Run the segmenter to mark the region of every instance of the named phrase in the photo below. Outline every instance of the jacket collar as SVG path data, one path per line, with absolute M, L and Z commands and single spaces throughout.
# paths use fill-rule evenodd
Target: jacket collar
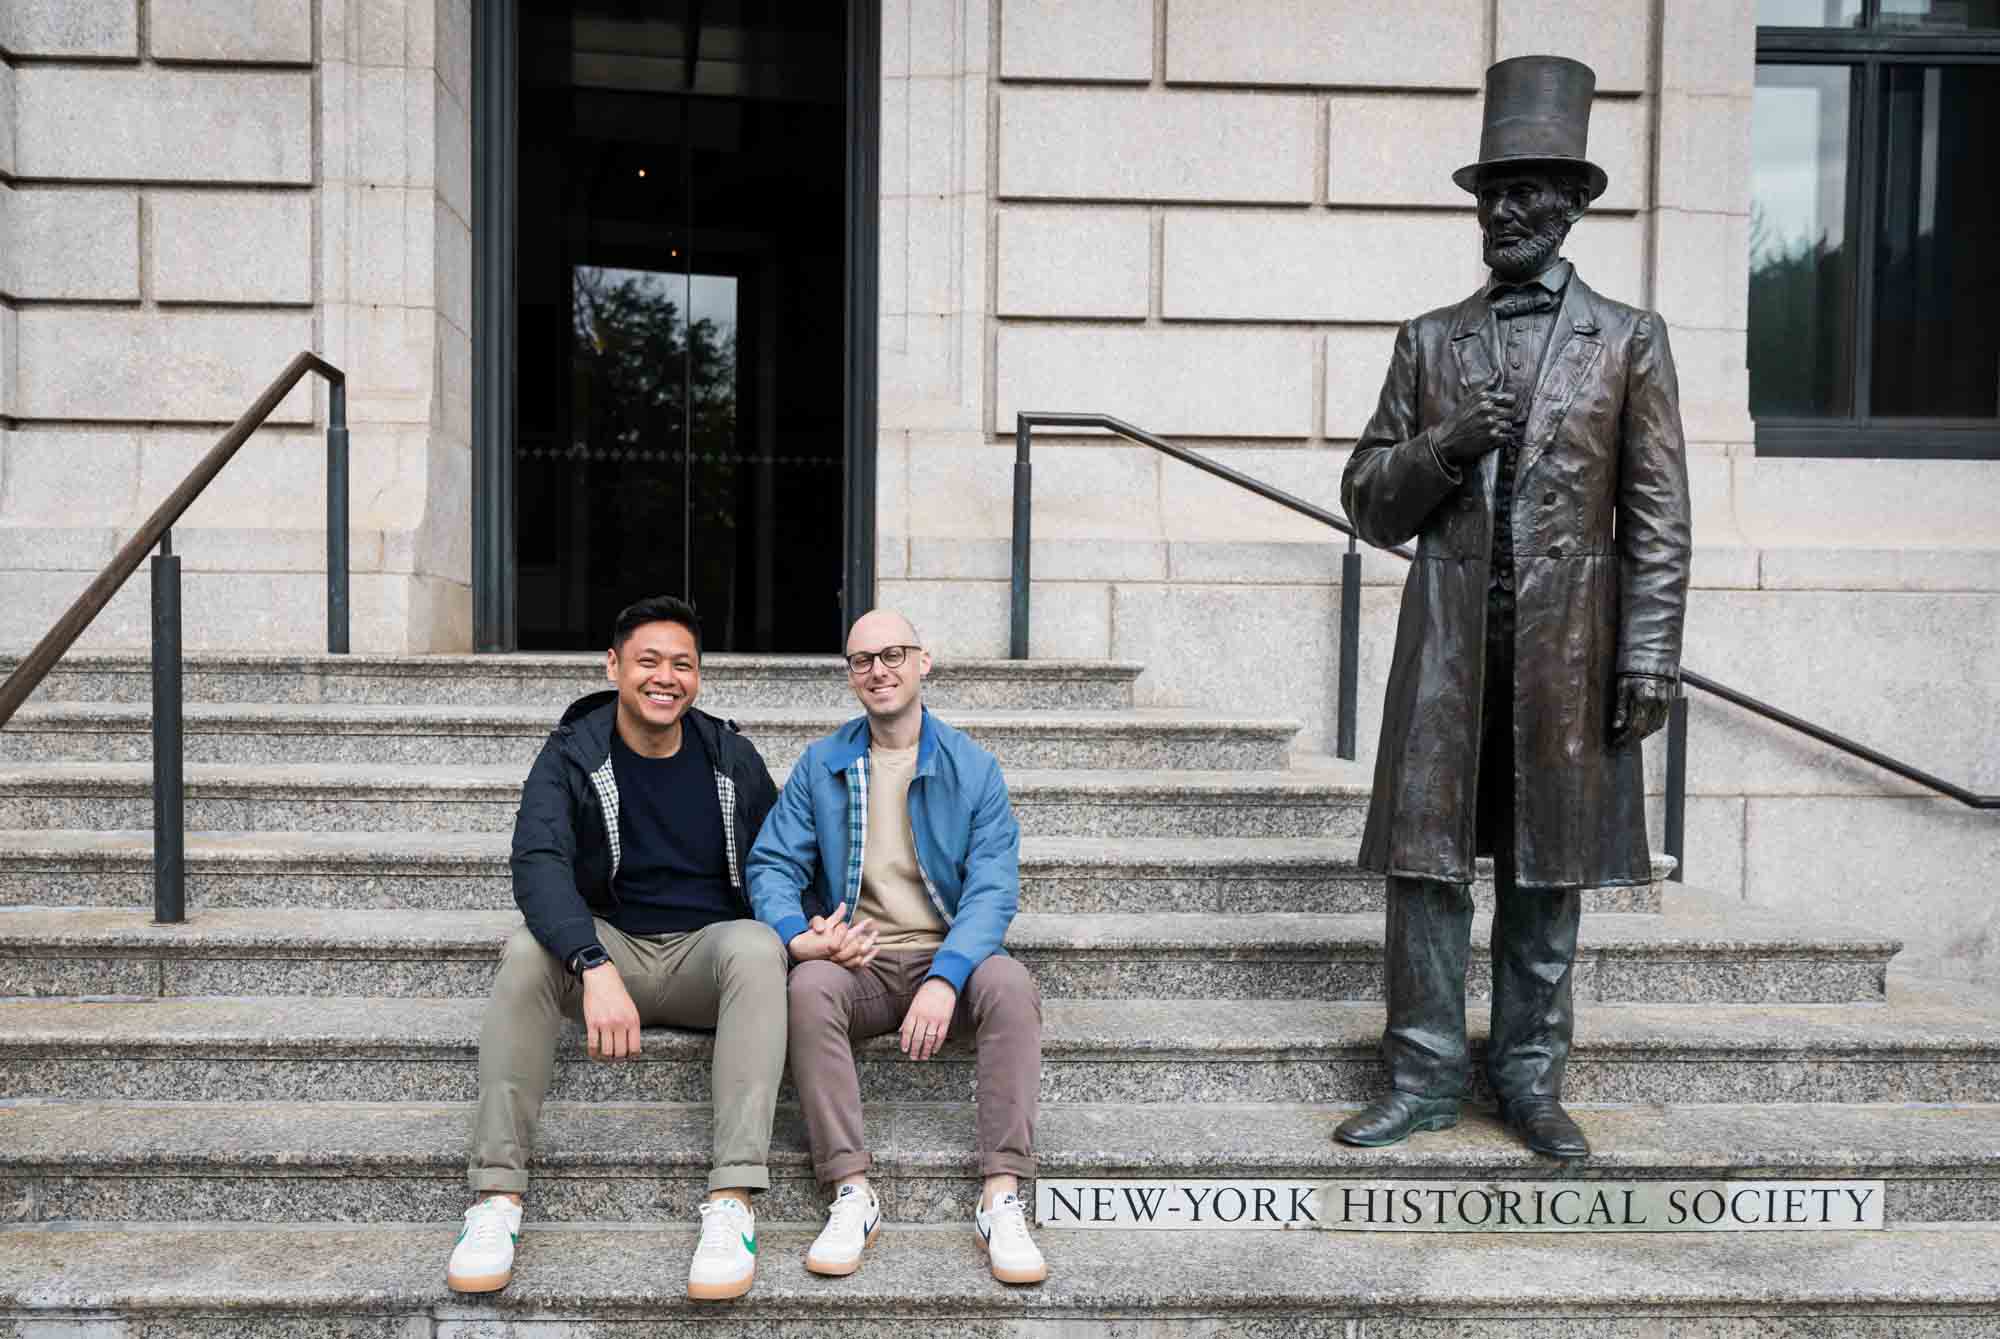
M 1505 280 L 1496 274 L 1489 274 L 1488 281 L 1481 291 L 1482 295 L 1490 298 L 1496 289 L 1507 287 L 1521 288 L 1530 285 L 1537 285 L 1552 293 L 1561 294 L 1574 269 L 1569 261 L 1559 258 L 1556 262 L 1528 280 L 1520 281 Z
M 580 697 L 566 709 L 557 730 L 567 732 L 571 749 L 580 765 L 587 771 L 594 771 L 609 756 L 612 733 L 615 729 L 617 693 L 615 689 L 606 689 Z M 684 730 L 694 730 L 713 767 L 723 768 L 722 746 L 723 720 L 691 706 L 683 717 Z
M 1558 330 L 1565 322 L 1575 334 L 1590 336 L 1598 334 L 1602 324 L 1598 307 L 1599 297 L 1580 277 L 1573 275 L 1563 289 L 1563 303 L 1558 315 Z
M 869 751 L 871 744 L 869 720 L 865 713 L 843 725 L 831 737 L 832 742 L 822 761 L 827 771 L 833 774 L 843 773 L 860 757 Z M 914 775 L 924 775 L 932 769 L 937 754 L 940 724 L 927 708 L 920 708 L 922 715 L 917 764 Z
M 1563 300 L 1557 319 L 1558 331 L 1565 322 L 1578 334 L 1595 334 L 1602 327 L 1597 311 L 1597 295 L 1579 276 L 1570 262 L 1563 260 L 1533 280 L 1561 293 Z M 1489 295 L 1499 281 L 1490 281 L 1457 305 L 1452 324 L 1454 339 L 1489 333 L 1492 323 Z M 1552 283 L 1559 271 L 1561 281 Z
M 1490 377 L 1497 364 L 1498 330 L 1485 287 L 1460 302 L 1453 313 L 1451 341 L 1459 356 L 1461 378 L 1468 385 L 1478 385 Z M 1572 335 L 1596 336 L 1602 328 L 1597 295 L 1574 271 L 1562 290 L 1562 298 L 1541 371 L 1546 374 L 1549 362 Z

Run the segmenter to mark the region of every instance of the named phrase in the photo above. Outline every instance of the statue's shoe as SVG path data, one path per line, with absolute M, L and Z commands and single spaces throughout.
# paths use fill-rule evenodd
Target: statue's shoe
M 1414 1133 L 1447 1129 L 1459 1123 L 1461 1102 L 1455 1098 L 1428 1098 L 1398 1090 L 1389 1093 L 1341 1123 L 1334 1133 L 1341 1142 L 1362 1147 L 1380 1147 L 1400 1143 Z
M 1504 1122 L 1519 1134 L 1532 1151 L 1554 1157 L 1568 1159 L 1580 1159 L 1590 1156 L 1590 1147 L 1581 1130 L 1556 1099 L 1547 1097 L 1527 1097 L 1510 1102 L 1503 1100 L 1500 1105 L 1500 1114 Z

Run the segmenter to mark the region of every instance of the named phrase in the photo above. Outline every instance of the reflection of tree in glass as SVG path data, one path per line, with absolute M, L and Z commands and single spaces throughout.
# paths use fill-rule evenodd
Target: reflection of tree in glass
M 684 525 L 698 536 L 717 536 L 735 528 L 736 416 L 736 330 L 705 318 L 688 325 L 677 299 L 686 292 L 683 275 L 579 266 L 573 271 L 572 322 L 573 459 L 588 502 L 591 571 L 618 572 L 631 589 L 694 591 L 680 563 Z M 684 490 L 684 452 L 693 451 L 693 497 Z M 733 545 L 697 544 L 697 563 L 710 546 L 733 557 Z M 692 432 L 686 407 L 692 399 Z
M 692 446 L 696 452 L 729 454 L 735 436 L 736 333 L 704 317 L 689 328 L 666 284 L 680 277 L 578 266 L 573 280 L 573 363 L 577 377 L 579 444 L 591 451 L 617 449 L 677 453 L 683 449 L 683 397 L 691 391 L 694 409 Z
M 1810 416 L 1845 412 L 1848 405 L 1845 352 L 1847 341 L 1847 258 L 1841 245 L 1829 245 L 1827 236 L 1786 238 L 1776 234 L 1762 208 L 1753 200 L 1750 225 L 1749 334 L 1750 410 L 1757 417 Z

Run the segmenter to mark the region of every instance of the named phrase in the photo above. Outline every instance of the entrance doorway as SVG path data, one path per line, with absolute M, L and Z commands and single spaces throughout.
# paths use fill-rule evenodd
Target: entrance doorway
M 708 650 L 823 652 L 841 644 L 856 445 L 872 458 L 873 442 L 853 440 L 852 256 L 857 209 L 849 142 L 853 97 L 848 4 L 761 0 L 515 0 L 517 53 L 513 301 L 512 577 L 518 650 L 602 649 L 617 609 L 646 594 L 683 594 L 699 608 Z

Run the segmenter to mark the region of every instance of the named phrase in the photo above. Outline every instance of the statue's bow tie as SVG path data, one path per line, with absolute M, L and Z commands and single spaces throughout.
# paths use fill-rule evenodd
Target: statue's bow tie
M 1560 304 L 1560 296 L 1538 284 L 1498 286 L 1489 295 L 1489 300 L 1497 317 L 1507 319 L 1528 314 L 1555 311 Z

